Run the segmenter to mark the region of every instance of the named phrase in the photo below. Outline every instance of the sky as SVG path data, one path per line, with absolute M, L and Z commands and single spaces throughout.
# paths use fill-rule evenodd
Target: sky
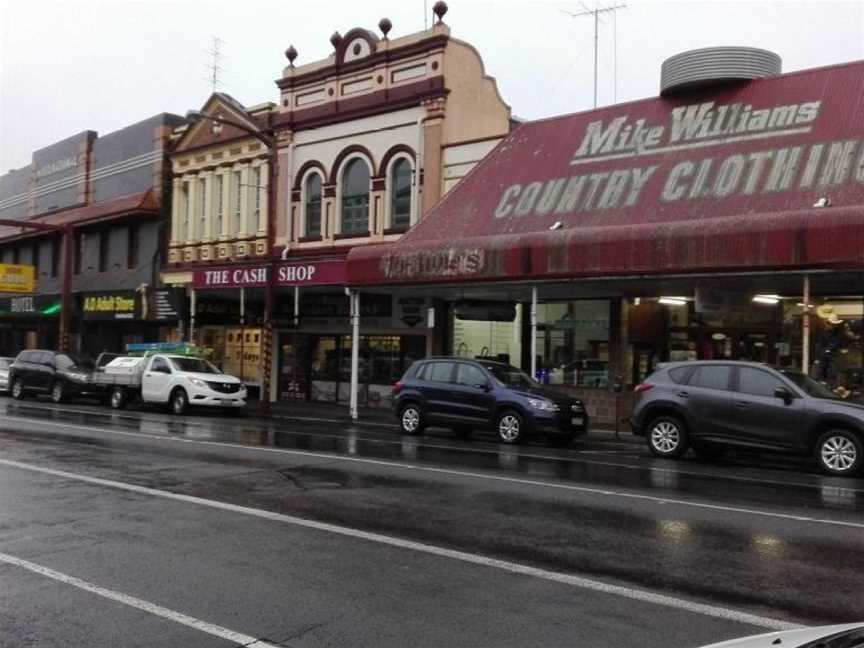
M 435 0 L 135 0 L 0 0 L 0 173 L 29 164 L 32 151 L 85 130 L 108 133 L 161 112 L 183 113 L 202 106 L 211 92 L 208 67 L 214 36 L 224 40 L 220 89 L 247 105 L 279 100 L 275 82 L 285 65 L 284 51 L 292 43 L 299 52 L 297 65 L 322 59 L 331 53 L 330 34 L 360 26 L 376 31 L 379 18 L 388 17 L 393 23 L 391 38 L 421 30 Z M 603 0 L 602 5 L 627 4 L 626 8 L 605 14 L 599 26 L 598 103 L 603 105 L 658 95 L 661 62 L 671 55 L 694 48 L 723 45 L 758 46 L 780 54 L 784 72 L 864 58 L 864 1 L 679 1 Z M 532 119 L 590 109 L 593 105 L 593 17 L 569 15 L 596 7 L 594 0 L 450 0 L 445 20 L 454 36 L 475 45 L 516 117 Z

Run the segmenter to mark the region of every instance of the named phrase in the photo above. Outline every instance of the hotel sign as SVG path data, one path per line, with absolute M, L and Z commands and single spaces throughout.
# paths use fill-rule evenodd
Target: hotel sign
M 0 292 L 19 293 L 33 293 L 35 290 L 35 271 L 34 266 L 30 265 L 0 264 Z

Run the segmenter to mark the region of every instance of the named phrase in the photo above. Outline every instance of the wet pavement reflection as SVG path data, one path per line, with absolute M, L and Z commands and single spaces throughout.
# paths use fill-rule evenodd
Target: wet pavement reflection
M 251 419 L 216 419 L 198 415 L 175 417 L 157 412 L 116 411 L 84 406 L 60 406 L 39 402 L 20 402 L 0 399 L 0 412 L 36 423 L 67 424 L 71 433 L 76 425 L 95 429 L 210 442 L 354 456 L 371 459 L 425 464 L 457 470 L 502 472 L 536 480 L 553 480 L 585 485 L 654 491 L 679 497 L 708 497 L 715 501 L 751 506 L 758 505 L 817 508 L 850 512 L 864 512 L 864 480 L 833 478 L 814 474 L 811 466 L 798 459 L 732 454 L 721 462 L 708 463 L 693 459 L 674 462 L 653 459 L 640 443 L 602 439 L 579 439 L 570 449 L 550 448 L 537 443 L 521 446 L 507 446 L 487 441 L 480 432 L 467 439 L 452 437 L 450 432 L 431 430 L 424 437 L 404 437 L 388 430 L 326 421 L 269 422 Z

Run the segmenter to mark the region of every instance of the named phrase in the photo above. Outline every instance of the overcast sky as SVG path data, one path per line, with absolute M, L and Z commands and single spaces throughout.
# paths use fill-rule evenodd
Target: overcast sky
M 0 173 L 29 164 L 31 151 L 87 129 L 104 134 L 163 111 L 184 114 L 187 109 L 200 107 L 210 94 L 207 65 L 214 35 L 225 41 L 221 89 L 247 105 L 279 99 L 274 81 L 286 63 L 283 52 L 292 43 L 299 52 L 298 64 L 317 60 L 331 54 L 330 33 L 360 26 L 377 31 L 377 21 L 385 16 L 393 20 L 392 38 L 424 28 L 424 0 L 281 0 L 274 2 L 251 0 L 64 0 L 0 0 Z M 782 56 L 784 72 L 864 58 L 864 1 L 650 2 L 627 0 L 627 8 L 606 17 L 600 27 L 600 105 L 657 95 L 661 61 L 683 50 L 716 45 L 748 45 L 771 49 Z M 450 0 L 446 20 L 453 36 L 475 44 L 514 114 L 529 119 L 589 109 L 593 101 L 593 19 L 565 15 L 596 6 L 594 1 L 496 0 Z M 604 0 L 604 7 L 620 3 Z

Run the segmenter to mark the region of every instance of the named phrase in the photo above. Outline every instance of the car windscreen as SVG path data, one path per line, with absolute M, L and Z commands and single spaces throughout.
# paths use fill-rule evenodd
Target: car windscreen
M 195 358 L 170 358 L 170 361 L 176 370 L 184 372 L 190 372 L 212 374 L 222 374 L 217 368 L 206 360 Z
M 781 370 L 782 374 L 811 397 L 827 399 L 836 399 L 839 397 L 825 386 L 802 373 L 793 371 Z
M 12 361 L 11 359 L 5 358 L 0 358 L 0 370 L 8 369 Z
M 483 365 L 494 377 L 501 385 L 511 388 L 522 389 L 540 386 L 540 383 L 534 380 L 527 374 L 515 367 L 490 363 Z

